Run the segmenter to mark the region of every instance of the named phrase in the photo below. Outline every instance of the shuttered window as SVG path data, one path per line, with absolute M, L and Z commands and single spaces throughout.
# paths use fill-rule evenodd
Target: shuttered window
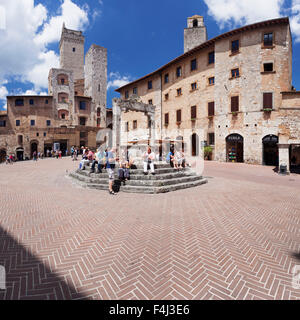
M 208 136 L 208 144 L 210 145 L 214 145 L 215 143 L 215 134 L 213 133 L 209 133 Z
M 165 125 L 168 125 L 169 123 L 169 113 L 166 113 L 165 116 Z
M 197 107 L 196 106 L 192 106 L 191 109 L 191 119 L 196 119 L 197 117 Z
M 273 93 L 263 93 L 263 108 L 268 108 L 272 109 L 273 107 Z
M 176 122 L 181 122 L 181 110 L 177 110 L 176 113 Z
M 209 102 L 208 105 L 208 116 L 214 116 L 215 112 L 214 107 L 214 102 Z
M 238 68 L 236 69 L 232 69 L 231 72 L 231 76 L 232 78 L 236 78 L 239 77 L 239 69 Z
M 239 96 L 233 96 L 235 97 L 231 97 L 231 112 L 238 112 L 239 110 Z

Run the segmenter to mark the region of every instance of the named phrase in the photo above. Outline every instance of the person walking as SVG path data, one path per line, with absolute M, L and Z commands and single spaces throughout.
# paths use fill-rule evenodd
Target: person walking
M 14 160 L 12 153 L 9 157 L 10 164 L 13 164 Z
M 118 159 L 116 155 L 115 154 L 115 149 L 113 148 L 106 152 L 106 169 L 108 173 L 109 177 L 109 194 L 114 195 L 115 195 L 115 192 L 113 190 L 114 177 L 115 161 L 118 161 Z
M 147 151 L 144 152 L 143 156 L 144 174 L 145 175 L 149 174 L 148 173 L 148 165 L 150 166 L 151 174 L 154 175 L 155 173 L 154 167 L 155 153 L 153 152 L 152 151 L 150 147 L 148 147 Z

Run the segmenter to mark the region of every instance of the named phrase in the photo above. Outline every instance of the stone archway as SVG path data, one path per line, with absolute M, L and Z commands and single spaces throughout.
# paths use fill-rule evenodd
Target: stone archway
M 120 153 L 121 131 L 121 112 L 133 111 L 142 112 L 147 116 L 150 130 L 150 147 L 154 149 L 155 147 L 155 106 L 151 104 L 144 104 L 138 96 L 132 95 L 129 99 L 125 100 L 118 98 L 113 99 L 113 129 L 113 147 Z
M 30 151 L 31 158 L 33 157 L 33 153 L 36 152 L 37 154 L 38 150 L 38 143 L 37 141 L 33 141 L 30 143 L 31 149 L 31 153 Z
M 226 161 L 229 162 L 237 162 L 241 163 L 244 162 L 244 137 L 239 134 L 231 134 L 226 137 Z
M 279 159 L 278 144 L 278 136 L 274 135 L 267 135 L 262 139 L 263 149 L 263 164 L 269 166 L 267 165 L 274 166 L 278 166 Z

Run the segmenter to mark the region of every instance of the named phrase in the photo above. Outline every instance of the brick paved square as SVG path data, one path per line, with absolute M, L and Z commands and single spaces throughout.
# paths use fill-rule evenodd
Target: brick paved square
M 300 175 L 279 176 L 269 167 L 241 164 L 206 162 L 204 176 L 208 177 L 208 184 L 193 188 L 158 195 L 120 193 L 114 197 L 103 191 L 80 188 L 66 175 L 79 165 L 70 158 L 20 162 L 10 165 L 0 164 L 0 264 L 6 269 L 6 290 L 0 290 L 0 299 L 300 299 L 300 290 L 292 287 L 293 267 L 299 265 L 300 239 Z

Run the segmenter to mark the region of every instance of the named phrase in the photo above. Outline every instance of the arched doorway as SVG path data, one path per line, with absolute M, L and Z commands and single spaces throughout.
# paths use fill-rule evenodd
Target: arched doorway
M 278 137 L 275 135 L 267 135 L 262 139 L 263 147 L 263 164 L 265 165 L 274 166 L 278 166 L 279 162 L 278 143 Z
M 31 145 L 31 157 L 32 159 L 33 155 L 34 152 L 38 152 L 38 143 L 36 142 L 32 142 Z
M 240 163 L 244 161 L 243 146 L 243 137 L 239 134 L 230 134 L 230 135 L 226 137 L 226 161 L 229 162 L 238 162 Z
M 6 150 L 2 149 L 1 149 L 0 152 L 0 163 L 4 162 L 6 159 L 6 153 L 7 155 Z
M 195 133 L 193 133 L 191 137 L 191 146 L 192 156 L 198 156 L 199 154 L 199 138 L 197 134 Z
M 18 161 L 23 161 L 24 159 L 24 149 L 20 147 L 19 146 L 16 150 L 16 156 Z

